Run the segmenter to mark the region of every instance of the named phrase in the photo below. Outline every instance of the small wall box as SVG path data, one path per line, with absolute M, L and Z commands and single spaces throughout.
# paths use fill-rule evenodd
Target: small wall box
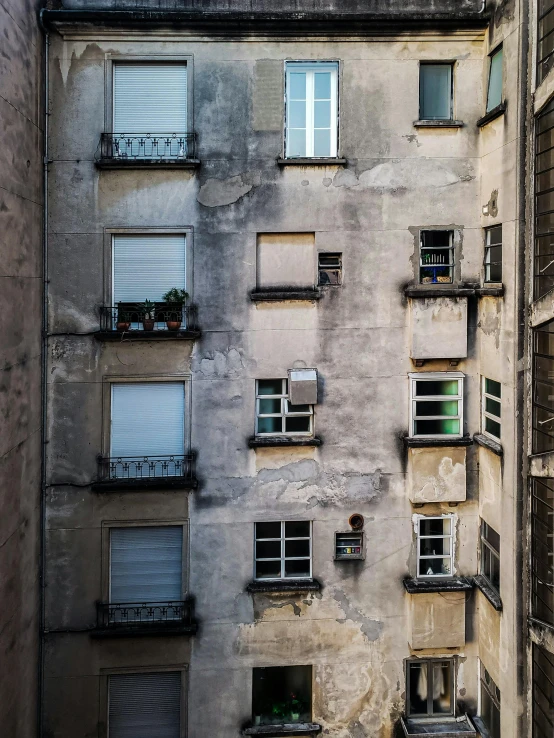
M 363 559 L 363 532 L 351 532 L 349 533 L 335 533 L 335 560 L 358 560 Z

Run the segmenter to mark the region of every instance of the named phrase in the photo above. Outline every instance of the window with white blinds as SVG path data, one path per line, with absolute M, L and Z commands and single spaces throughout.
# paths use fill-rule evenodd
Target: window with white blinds
M 181 601 L 183 595 L 182 586 L 182 572 L 183 530 L 182 526 L 158 526 L 110 528 L 110 603 L 144 603 Z
M 114 63 L 113 95 L 114 133 L 135 133 L 166 134 L 187 132 L 187 65 L 176 63 L 159 63 Z
M 110 457 L 126 457 L 143 456 L 152 457 L 184 454 L 185 448 L 185 384 L 181 382 L 149 382 L 143 383 L 111 384 L 111 414 Z
M 109 699 L 108 734 L 109 738 L 181 738 L 181 672 L 155 672 L 151 673 L 109 675 L 108 686 Z
M 186 236 L 182 234 L 127 234 L 113 236 L 113 292 L 114 306 L 120 302 L 129 303 L 143 302 L 147 299 L 154 302 L 161 302 L 163 294 L 172 288 L 186 289 Z

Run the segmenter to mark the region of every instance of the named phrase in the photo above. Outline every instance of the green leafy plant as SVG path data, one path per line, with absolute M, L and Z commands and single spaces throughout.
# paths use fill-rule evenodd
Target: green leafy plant
M 155 314 L 156 304 L 147 299 L 142 303 L 138 304 L 136 307 L 142 319 L 151 320 L 155 319 Z
M 176 288 L 172 288 L 163 295 L 163 300 L 170 305 L 181 306 L 185 304 L 189 297 L 189 295 L 184 289 Z

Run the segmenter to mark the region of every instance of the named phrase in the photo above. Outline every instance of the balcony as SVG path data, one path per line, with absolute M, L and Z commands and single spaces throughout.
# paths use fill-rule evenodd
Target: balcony
M 198 328 L 197 309 L 195 305 L 173 308 L 165 303 L 156 303 L 152 319 L 145 319 L 137 305 L 129 303 L 120 303 L 116 306 L 100 306 L 100 330 L 95 334 L 97 339 L 103 341 L 148 340 L 193 340 L 199 338 L 201 333 Z
M 200 167 L 200 162 L 195 155 L 195 133 L 102 133 L 95 157 L 96 166 L 101 169 L 143 169 L 158 168 L 181 169 L 194 169 Z
M 129 637 L 141 635 L 158 635 L 162 636 L 190 634 L 196 633 L 197 625 L 194 619 L 192 597 L 182 601 L 162 602 L 130 603 L 97 603 L 97 626 L 93 633 L 93 637 Z
M 92 485 L 93 491 L 116 491 L 154 489 L 195 489 L 198 485 L 195 471 L 196 453 L 191 453 L 183 455 L 116 457 L 98 457 L 98 480 Z

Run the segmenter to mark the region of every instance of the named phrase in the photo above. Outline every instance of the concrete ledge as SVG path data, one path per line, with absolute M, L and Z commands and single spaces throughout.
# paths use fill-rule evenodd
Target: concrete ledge
M 475 288 L 450 286 L 441 285 L 437 284 L 436 286 L 422 285 L 409 285 L 403 289 L 405 296 L 411 298 L 454 297 L 470 297 L 475 295 Z
M 458 718 L 426 720 L 418 720 L 406 718 L 401 718 L 401 723 L 404 731 L 404 735 L 408 738 L 412 736 L 434 736 L 434 738 L 479 738 L 475 728 L 469 717 L 466 714 L 462 719 Z
M 503 449 L 502 445 L 498 442 L 489 437 L 484 434 L 474 434 L 473 439 L 478 445 L 491 451 L 497 455 L 503 457 Z
M 423 594 L 439 592 L 450 592 L 469 591 L 473 590 L 474 585 L 470 578 L 462 577 L 454 577 L 447 579 L 441 579 L 433 580 L 413 578 L 407 578 L 402 581 L 405 589 L 408 594 Z
M 183 626 L 145 625 L 141 627 L 127 626 L 122 626 L 107 628 L 97 628 L 91 631 L 91 638 L 97 639 L 106 638 L 154 637 L 167 637 L 193 635 L 197 633 L 198 627 L 195 622 L 193 625 Z
M 276 289 L 274 290 L 255 290 L 250 293 L 250 299 L 254 302 L 267 302 L 290 301 L 315 301 L 320 299 L 322 293 L 317 289 Z
M 477 575 L 472 578 L 475 585 L 490 603 L 496 611 L 501 612 L 503 609 L 502 601 L 499 594 L 496 592 L 483 575 Z
M 154 331 L 130 330 L 121 332 L 117 331 L 99 331 L 94 334 L 95 338 L 99 341 L 107 342 L 114 341 L 120 342 L 131 341 L 155 341 L 196 340 L 201 337 L 201 331 L 178 331 L 162 330 Z
M 168 477 L 160 478 L 152 477 L 154 478 L 132 479 L 109 479 L 92 483 L 91 487 L 94 492 L 126 491 L 159 490 L 175 489 L 190 490 L 198 488 L 198 482 L 196 478 L 182 477 Z
M 504 101 L 478 120 L 476 124 L 480 129 L 492 121 L 503 115 L 507 109 L 507 103 L 508 102 Z
M 280 166 L 300 166 L 304 167 L 315 166 L 346 166 L 347 160 L 343 158 L 319 158 L 299 157 L 297 158 L 278 158 L 276 163 Z
M 458 128 L 465 127 L 463 121 L 457 120 L 418 120 L 413 122 L 413 126 L 417 128 Z
M 201 165 L 201 161 L 197 159 L 171 159 L 167 160 L 155 159 L 126 159 L 115 158 L 111 159 L 100 159 L 95 162 L 95 166 L 99 169 L 104 170 L 143 169 L 183 169 L 187 170 L 194 169 L 198 169 Z
M 242 734 L 249 736 L 264 736 L 268 737 L 285 736 L 316 735 L 322 731 L 322 726 L 315 723 L 288 723 L 280 725 L 264 725 L 247 727 L 243 729 Z
M 495 286 L 497 287 L 489 286 L 490 287 L 485 286 L 475 289 L 475 294 L 480 297 L 491 296 L 496 297 L 500 297 L 504 296 L 504 286 Z
M 248 441 L 248 446 L 251 448 L 276 447 L 298 446 L 313 447 L 322 445 L 322 440 L 318 437 L 303 437 L 277 436 L 259 437 L 253 436 Z
M 468 446 L 473 445 L 473 439 L 469 436 L 446 438 L 415 438 L 407 436 L 403 437 L 404 444 L 408 447 L 423 448 L 427 447 Z
M 530 324 L 532 328 L 538 327 L 541 325 L 554 319 L 554 290 L 551 290 L 531 304 L 530 309 Z
M 529 457 L 529 473 L 531 477 L 546 478 L 550 478 L 554 477 L 554 452 L 545 452 L 540 454 L 536 454 Z
M 284 593 L 310 591 L 321 591 L 321 585 L 319 581 L 315 579 L 310 579 L 306 580 L 293 580 L 271 581 L 252 581 L 246 586 L 246 591 L 253 594 L 258 593 Z

